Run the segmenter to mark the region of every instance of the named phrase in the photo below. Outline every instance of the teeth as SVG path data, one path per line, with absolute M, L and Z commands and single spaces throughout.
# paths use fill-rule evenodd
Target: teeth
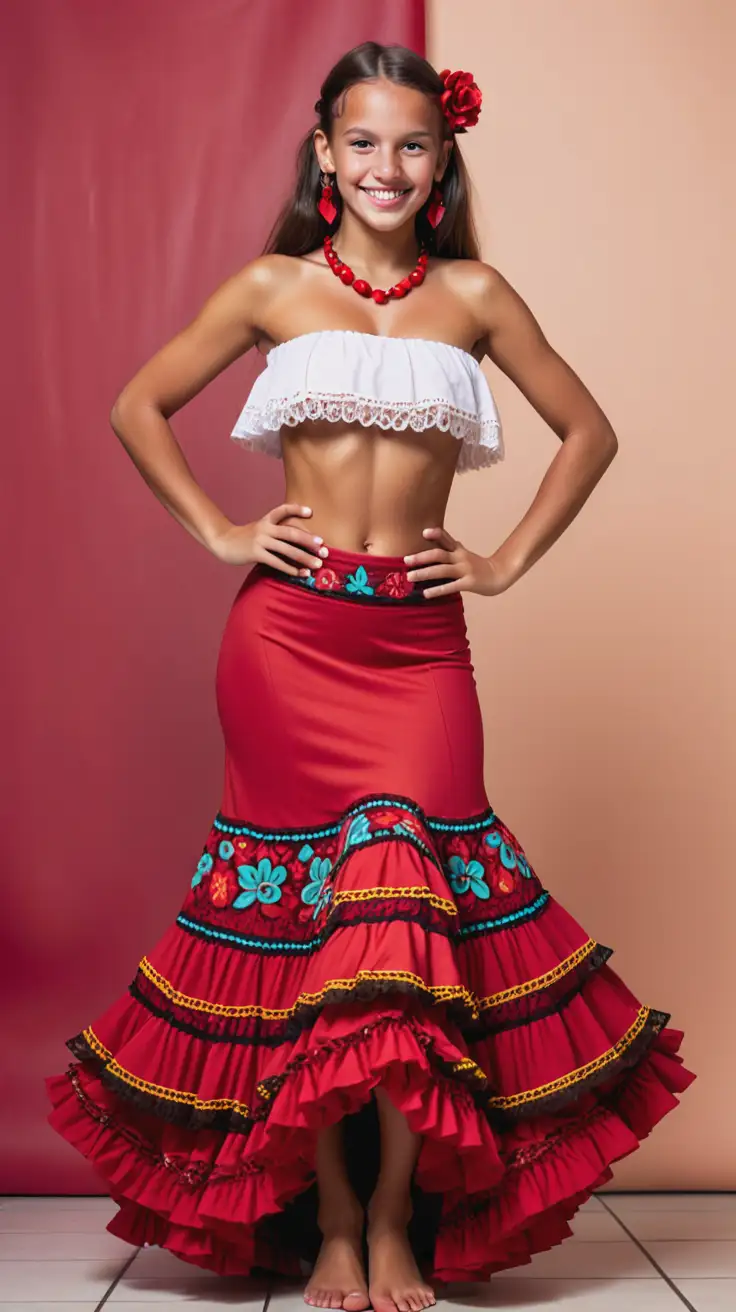
M 373 197 L 380 199 L 394 199 L 406 194 L 405 190 L 397 191 L 391 191 L 383 189 L 371 189 L 365 188 L 366 192 Z

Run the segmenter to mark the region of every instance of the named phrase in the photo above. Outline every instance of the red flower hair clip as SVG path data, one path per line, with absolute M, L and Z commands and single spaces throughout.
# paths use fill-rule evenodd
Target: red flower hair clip
M 453 132 L 463 132 L 468 128 L 477 124 L 482 102 L 482 94 L 470 72 L 460 71 L 451 72 L 448 68 L 438 74 L 444 83 L 445 89 L 440 98 L 442 110 Z

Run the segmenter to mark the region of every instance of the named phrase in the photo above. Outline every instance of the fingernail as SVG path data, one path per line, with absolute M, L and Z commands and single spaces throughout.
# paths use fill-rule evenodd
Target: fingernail
M 322 558 L 327 557 L 328 553 L 328 547 L 324 546 L 320 548 L 318 555 L 319 554 Z
M 317 568 L 321 566 L 321 562 L 322 563 L 320 559 L 317 558 L 312 560 L 312 565 Z
M 311 508 L 307 506 L 303 506 L 302 509 L 303 513 L 307 514 L 311 514 L 312 513 Z
M 414 581 L 416 571 L 409 571 L 406 576 L 408 580 Z
M 414 560 L 414 555 L 405 555 L 403 560 L 407 563 L 412 563 Z
M 320 536 L 315 536 L 314 538 L 314 542 L 318 544 L 319 544 L 323 543 L 324 539 Z

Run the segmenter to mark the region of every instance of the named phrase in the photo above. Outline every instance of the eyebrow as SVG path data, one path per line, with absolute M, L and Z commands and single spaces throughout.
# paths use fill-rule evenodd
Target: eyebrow
M 401 135 L 404 137 L 411 138 L 425 137 L 431 138 L 433 134 L 429 131 L 421 130 L 411 131 Z M 367 136 L 374 135 L 371 130 L 363 127 L 351 127 L 346 129 L 343 135 L 347 135 L 352 132 L 360 133 Z

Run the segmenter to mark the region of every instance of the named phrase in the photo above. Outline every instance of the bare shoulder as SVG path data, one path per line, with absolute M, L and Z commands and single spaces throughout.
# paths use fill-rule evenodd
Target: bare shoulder
M 232 290 L 233 294 L 247 297 L 249 305 L 255 299 L 265 303 L 271 298 L 292 285 L 299 272 L 299 261 L 290 256 L 278 254 L 263 254 L 254 258 L 233 274 L 224 285 Z
M 489 315 L 497 312 L 515 299 L 521 299 L 501 272 L 495 267 L 483 261 L 458 259 L 446 261 L 446 275 L 453 289 L 465 302 L 470 310 L 479 316 L 481 321 L 487 320 Z

